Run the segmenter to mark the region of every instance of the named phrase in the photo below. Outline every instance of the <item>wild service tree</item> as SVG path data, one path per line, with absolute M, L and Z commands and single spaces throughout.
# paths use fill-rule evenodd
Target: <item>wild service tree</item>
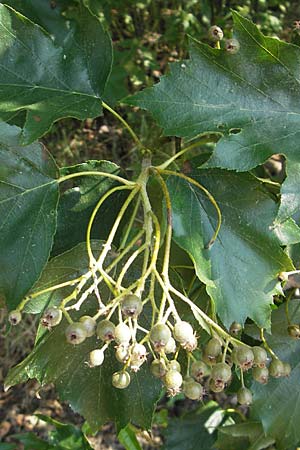
M 233 412 L 223 414 L 218 431 L 209 434 L 202 425 L 217 408 L 215 404 L 187 417 L 179 435 L 171 428 L 166 448 L 183 448 L 194 436 L 199 450 L 199 435 L 204 448 L 293 448 L 300 440 L 299 418 L 300 414 L 299 390 L 300 358 L 299 300 L 294 295 L 299 283 L 295 266 L 299 257 L 300 230 L 295 221 L 299 217 L 300 199 L 299 115 L 300 111 L 300 48 L 263 35 L 255 25 L 235 12 L 233 37 L 224 41 L 222 29 L 214 25 L 210 30 L 211 46 L 189 37 L 189 59 L 171 64 L 170 73 L 153 86 L 125 99 L 121 103 L 150 111 L 165 135 L 183 138 L 183 145 L 174 155 L 166 155 L 164 149 L 144 144 L 126 121 L 104 100 L 112 64 L 112 46 L 109 33 L 95 14 L 93 1 L 57 2 L 51 10 L 47 1 L 24 2 L 12 0 L 0 5 L 0 215 L 0 294 L 9 311 L 8 322 L 16 326 L 26 314 L 39 314 L 40 322 L 34 348 L 22 362 L 11 369 L 6 379 L 6 389 L 34 377 L 42 384 L 53 382 L 61 399 L 66 401 L 86 419 L 92 432 L 108 421 L 114 421 L 119 432 L 130 423 L 145 429 L 150 429 L 155 408 L 163 389 L 170 397 L 182 393 L 189 399 L 205 402 L 207 392 L 236 392 L 238 404 L 250 406 L 248 419 Z M 65 117 L 82 119 L 99 117 L 104 109 L 122 123 L 134 140 L 139 169 L 129 171 L 111 161 L 90 161 L 70 167 L 58 167 L 46 148 L 37 140 L 50 130 L 53 123 Z M 257 168 L 274 154 L 284 155 L 287 176 L 281 184 L 260 176 Z

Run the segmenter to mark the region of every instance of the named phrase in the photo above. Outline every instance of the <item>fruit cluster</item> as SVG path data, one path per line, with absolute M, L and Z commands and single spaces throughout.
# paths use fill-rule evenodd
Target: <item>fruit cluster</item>
M 195 357 L 194 352 L 199 355 L 200 351 L 196 334 L 191 324 L 183 320 L 178 320 L 173 323 L 156 322 L 149 331 L 138 325 L 138 319 L 143 309 L 143 302 L 137 295 L 129 294 L 120 300 L 119 324 L 115 325 L 108 317 L 97 322 L 92 316 L 82 316 L 78 321 L 70 323 L 65 330 L 66 341 L 74 345 L 80 344 L 87 338 L 96 334 L 98 338 L 103 344 L 101 348 L 97 348 L 91 351 L 87 362 L 90 368 L 102 365 L 105 358 L 105 351 L 110 344 L 114 345 L 116 358 L 123 366 L 121 370 L 112 374 L 112 385 L 120 390 L 129 386 L 131 380 L 130 372 L 137 372 L 148 359 L 152 359 L 150 366 L 150 370 L 153 375 L 161 380 L 169 396 L 174 396 L 180 392 L 184 393 L 187 398 L 194 400 L 201 400 L 207 391 L 218 393 L 223 391 L 231 382 L 234 372 L 240 378 L 241 386 L 237 394 L 238 402 L 243 405 L 249 405 L 252 401 L 252 395 L 250 390 L 244 386 L 243 372 L 251 370 L 253 379 L 262 384 L 267 384 L 270 375 L 275 378 L 289 376 L 291 369 L 289 364 L 281 361 L 273 353 L 271 361 L 267 368 L 268 356 L 266 349 L 259 346 L 250 347 L 235 338 L 241 333 L 241 325 L 235 322 L 230 326 L 230 333 L 234 340 L 225 340 L 216 334 L 208 340 L 201 350 L 201 359 Z M 50 307 L 44 313 L 41 319 L 41 325 L 49 329 L 59 324 L 63 316 L 61 309 L 57 307 Z M 187 362 L 184 377 L 178 359 L 180 351 L 186 352 Z M 21 319 L 21 313 L 15 310 L 10 313 L 9 320 L 15 326 Z M 138 329 L 144 333 L 144 337 L 138 342 L 137 336 Z M 147 358 L 150 352 L 152 358 Z

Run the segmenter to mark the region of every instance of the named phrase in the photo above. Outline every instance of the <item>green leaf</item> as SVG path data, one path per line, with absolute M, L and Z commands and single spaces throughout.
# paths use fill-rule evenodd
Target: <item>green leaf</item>
M 9 309 L 15 308 L 27 292 L 37 280 L 49 256 L 56 227 L 56 211 L 59 193 L 56 179 L 57 173 L 57 168 L 52 158 L 41 144 L 35 143 L 25 147 L 19 146 L 20 129 L 0 122 L 0 248 L 0 292 L 5 298 Z
M 169 426 L 164 432 L 165 443 L 164 450 L 208 450 L 212 447 L 216 439 L 215 427 L 209 428 L 214 424 L 210 422 L 214 413 L 219 415 L 221 411 L 214 402 L 210 402 L 197 412 L 192 412 L 180 418 L 176 418 L 169 421 Z
M 65 424 L 51 418 L 42 414 L 36 414 L 37 417 L 55 427 L 55 430 L 49 433 L 49 442 L 56 448 L 70 450 L 93 450 L 86 438 L 82 431 L 77 427 L 70 424 Z
M 90 13 L 87 8 L 78 6 L 78 13 L 70 18 L 72 25 L 61 46 L 56 45 L 47 33 L 27 19 L 4 5 L 0 3 L 0 31 L 1 39 L 0 50 L 1 54 L 0 59 L 1 68 L 0 73 L 0 117 L 6 119 L 11 115 L 22 110 L 27 110 L 27 115 L 22 137 L 23 143 L 28 143 L 41 136 L 48 131 L 54 121 L 64 117 L 74 117 L 80 119 L 99 116 L 102 112 L 101 101 L 107 79 L 111 70 L 112 56 L 111 41 L 98 19 Z
M 33 432 L 29 432 L 27 433 L 14 435 L 14 438 L 18 440 L 19 442 L 23 444 L 24 448 L 24 450 L 54 450 L 58 447 L 54 447 L 45 441 L 36 436 Z
M 245 450 L 243 449 L 252 450 L 260 450 L 265 449 L 271 445 L 276 441 L 272 438 L 265 436 L 262 426 L 259 422 L 255 422 L 247 421 L 247 422 L 226 426 L 220 427 L 218 430 L 218 439 L 215 444 L 215 448 L 222 450 Z
M 18 447 L 14 444 L 12 444 L 0 443 L 0 450 L 16 450 L 17 448 Z
M 277 212 L 277 207 L 263 187 L 253 176 L 215 169 L 216 170 L 194 170 L 192 177 L 207 188 L 214 197 L 222 212 L 222 225 L 216 241 L 210 249 L 206 248 L 217 227 L 217 212 L 206 195 L 196 186 L 176 176 L 170 176 L 167 183 L 171 198 L 173 225 L 173 237 L 176 243 L 188 252 L 194 262 L 197 275 L 206 286 L 207 291 L 215 303 L 217 313 L 227 328 L 234 320 L 243 324 L 248 316 L 261 326 L 266 327 L 270 325 L 270 307 L 273 295 L 280 288 L 277 279 L 279 271 L 292 269 L 292 263 L 280 247 L 277 237 L 270 231 Z
M 99 347 L 100 343 L 95 336 L 88 339 L 78 346 L 73 346 L 67 343 L 64 332 L 67 324 L 64 319 L 61 324 L 56 327 L 50 332 L 41 333 L 36 345 L 28 357 L 10 371 L 5 382 L 6 389 L 18 383 L 25 378 L 36 378 L 42 385 L 53 382 L 62 400 L 67 401 L 74 410 L 85 417 L 93 431 L 99 430 L 101 425 L 109 421 L 114 421 L 119 429 L 123 428 L 130 422 L 147 429 L 151 427 L 153 410 L 161 392 L 161 383 L 150 374 L 149 367 L 143 366 L 139 372 L 131 374 L 132 381 L 127 389 L 119 390 L 113 387 L 111 383 L 112 374 L 116 371 L 121 369 L 122 365 L 116 360 L 113 345 L 105 352 L 105 361 L 101 367 L 89 368 L 87 364 L 89 351 Z M 52 280 L 52 284 L 72 279 L 88 269 L 88 259 L 84 244 L 80 244 L 73 249 L 55 258 L 46 267 L 35 290 L 47 286 L 48 281 Z M 56 293 L 44 294 L 37 298 L 31 300 L 27 310 L 31 312 L 37 312 L 50 303 L 57 304 L 69 293 L 71 288 L 59 289 Z M 97 300 L 91 295 L 88 302 L 89 309 L 73 315 L 76 318 L 87 313 L 94 314 L 97 308 Z M 108 298 L 108 289 L 99 286 L 102 298 Z M 93 250 L 95 254 L 101 243 L 93 241 Z
M 118 435 L 118 438 L 120 442 L 125 448 L 127 450 L 142 450 L 142 449 L 136 437 L 136 434 L 133 428 L 129 423 L 125 428 L 121 429 Z
M 66 183 L 67 188 L 61 195 L 58 208 L 57 231 L 55 237 L 52 255 L 57 255 L 73 247 L 77 244 L 86 240 L 86 231 L 90 217 L 97 202 L 109 189 L 118 184 L 117 182 L 106 177 L 94 176 L 83 177 L 73 179 L 72 187 Z M 91 237 L 99 239 L 106 239 L 108 234 L 123 203 L 128 193 L 121 192 L 117 192 L 107 199 L 104 204 L 100 209 L 95 219 Z M 101 171 L 107 173 L 119 174 L 119 167 L 115 164 L 108 161 L 88 161 L 71 167 L 66 167 L 61 170 L 61 176 L 84 171 Z
M 225 50 L 219 50 L 194 40 L 190 40 L 190 60 L 171 65 L 171 72 L 152 88 L 147 89 L 128 99 L 127 103 L 149 110 L 163 128 L 165 134 L 192 138 L 202 133 L 215 132 L 223 134 L 207 166 L 216 167 L 246 171 L 262 163 L 273 154 L 280 153 L 287 157 L 287 178 L 282 187 L 282 197 L 278 220 L 283 221 L 300 208 L 299 182 L 300 162 L 298 157 L 300 83 L 299 76 L 300 48 L 277 39 L 264 36 L 253 23 L 234 12 L 234 36 L 239 41 L 240 49 L 236 54 L 230 54 Z
M 283 245 L 291 245 L 300 242 L 300 229 L 293 219 L 291 218 L 290 218 L 285 221 L 280 223 L 276 221 L 274 228 L 274 231 L 279 240 L 282 246 Z
M 69 8 L 71 10 L 79 5 L 76 0 L 55 0 L 55 3 L 42 0 L 26 0 L 25 2 L 22 0 L 6 0 L 4 4 L 11 7 L 41 27 L 49 33 L 54 41 L 60 46 L 70 31 L 70 24 L 66 16 Z
M 254 399 L 252 412 L 252 416 L 261 420 L 265 433 L 270 436 L 276 439 L 276 448 L 283 450 L 295 446 L 300 440 L 299 418 L 300 416 L 300 394 L 299 389 L 300 367 L 300 341 L 290 338 L 287 332 L 287 322 L 284 304 L 272 313 L 272 335 L 266 337 L 269 344 L 273 350 L 282 360 L 290 363 L 293 368 L 291 374 L 288 378 L 270 379 L 267 385 L 262 386 L 254 381 L 251 389 L 254 395 Z M 300 301 L 295 299 L 290 301 L 289 310 L 293 323 L 299 323 L 300 319 Z

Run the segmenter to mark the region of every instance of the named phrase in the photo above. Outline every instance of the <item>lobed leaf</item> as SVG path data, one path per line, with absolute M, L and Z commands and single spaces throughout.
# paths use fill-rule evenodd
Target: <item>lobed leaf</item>
M 202 184 L 214 197 L 222 212 L 222 225 L 215 243 L 207 250 L 207 246 L 217 227 L 217 212 L 206 195 L 198 187 L 179 177 L 170 176 L 167 183 L 171 198 L 172 208 L 173 237 L 176 243 L 188 252 L 194 262 L 197 275 L 206 286 L 207 291 L 215 303 L 217 313 L 227 328 L 234 320 L 243 324 L 248 316 L 261 326 L 270 327 L 270 305 L 273 301 L 273 296 L 279 289 L 277 277 L 281 271 L 292 269 L 292 263 L 283 251 L 277 238 L 270 230 L 277 213 L 277 206 L 259 182 L 250 174 L 239 174 L 222 170 L 202 170 L 196 169 L 192 174 L 193 179 Z
M 110 38 L 97 18 L 90 13 L 89 9 L 79 5 L 77 7 L 78 13 L 69 18 L 72 24 L 61 45 L 56 44 L 44 30 L 23 16 L 7 6 L 0 4 L 0 33 L 1 37 L 0 50 L 0 117 L 6 121 L 20 111 L 26 110 L 27 112 L 22 138 L 24 144 L 30 143 L 48 131 L 53 122 L 64 117 L 74 117 L 80 119 L 99 116 L 102 112 L 101 101 L 107 79 L 110 73 L 112 61 L 112 50 Z
M 204 133 L 213 132 L 223 135 L 206 167 L 216 167 L 246 171 L 262 163 L 273 154 L 283 154 L 287 159 L 287 178 L 282 187 L 281 206 L 278 215 L 278 220 L 283 221 L 300 209 L 299 181 L 299 154 L 298 150 L 300 114 L 299 104 L 300 96 L 300 48 L 277 39 L 264 36 L 255 25 L 233 11 L 234 27 L 234 37 L 239 41 L 240 50 L 235 54 L 213 48 L 194 39 L 190 39 L 190 60 L 171 65 L 171 72 L 156 85 L 128 98 L 127 103 L 149 110 L 163 128 L 166 135 L 182 136 L 189 139 Z
M 23 147 L 19 146 L 20 128 L 0 123 L 0 259 L 0 293 L 5 299 L 9 309 L 14 309 L 39 277 L 42 270 L 48 260 L 56 227 L 56 211 L 59 194 L 56 178 L 58 174 L 56 166 L 50 155 L 42 144 L 36 143 Z

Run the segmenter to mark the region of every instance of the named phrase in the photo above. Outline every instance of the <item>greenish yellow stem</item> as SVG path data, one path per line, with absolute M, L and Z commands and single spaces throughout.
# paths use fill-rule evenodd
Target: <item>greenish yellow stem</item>
M 67 286 L 71 286 L 82 280 L 83 277 L 78 277 L 78 278 L 65 282 L 49 287 L 33 293 L 23 299 L 21 303 L 19 305 L 17 309 L 21 311 L 22 311 L 24 307 L 30 300 L 38 297 L 39 296 L 44 294 Z
M 203 186 L 195 180 L 181 173 L 179 173 L 167 170 L 160 170 L 160 173 L 167 175 L 174 176 L 176 176 L 183 179 L 191 184 L 195 185 L 198 188 L 203 191 L 216 210 L 218 219 L 218 221 L 216 229 L 211 239 L 207 245 L 206 244 L 206 248 L 210 248 L 212 246 L 216 239 L 218 235 L 221 226 L 222 220 L 222 215 L 219 207 L 215 199 L 209 191 Z
M 229 343 L 230 343 L 229 339 L 226 339 L 225 341 L 225 345 L 222 357 L 222 361 L 224 364 L 226 360 L 226 356 L 228 349 Z
M 240 370 L 241 383 L 242 387 L 245 387 L 244 382 L 244 376 L 242 368 Z
M 222 337 L 228 340 L 236 345 L 249 347 L 247 345 L 240 341 L 232 337 L 215 322 L 206 314 L 198 307 L 187 297 L 171 285 L 170 284 L 169 289 L 172 292 L 179 298 L 189 305 L 192 311 L 192 312 L 196 311 L 206 323 Z
M 118 191 L 130 189 L 131 190 L 135 188 L 131 186 L 118 186 L 111 189 L 104 194 L 100 199 L 96 205 L 90 217 L 86 233 L 86 241 L 87 249 L 91 266 L 93 265 L 95 260 L 91 247 L 91 230 L 96 216 L 98 212 L 102 205 L 108 197 Z
M 119 115 L 116 111 L 107 104 L 106 103 L 102 101 L 102 104 L 103 108 L 104 108 L 113 114 L 124 126 L 128 131 L 132 137 L 133 139 L 140 148 L 143 148 L 143 145 L 140 140 L 136 134 L 130 126 L 124 119 L 124 118 Z
M 145 242 L 143 245 L 134 252 L 131 255 L 126 262 L 122 269 L 116 282 L 116 287 L 117 291 L 119 288 L 120 290 L 121 284 L 126 273 L 130 267 L 133 263 L 136 258 L 145 250 L 146 246 Z
M 126 232 L 125 233 L 120 244 L 119 249 L 121 250 L 125 247 L 130 233 L 133 227 L 134 222 L 136 218 L 138 210 L 140 205 L 141 198 L 140 196 L 136 202 L 133 212 L 127 226 Z
M 59 183 L 75 178 L 83 176 L 99 176 L 109 178 L 119 182 L 128 186 L 133 186 L 136 184 L 135 183 L 113 174 L 99 171 L 84 171 L 80 172 L 74 173 L 58 178 L 57 181 Z
M 178 152 L 170 158 L 163 163 L 155 167 L 159 170 L 164 170 L 172 163 L 181 156 L 187 152 L 206 143 L 213 141 L 212 137 L 204 137 L 204 138 L 200 140 L 189 145 Z
M 264 329 L 262 328 L 260 328 L 260 337 L 263 344 L 265 348 L 271 355 L 274 359 L 279 359 L 272 349 L 271 349 L 266 340 L 264 334 Z
M 140 187 L 135 185 L 135 187 L 129 195 L 124 203 L 121 208 L 116 219 L 107 239 L 106 243 L 105 243 L 98 259 L 96 263 L 96 269 L 102 267 L 105 259 L 108 253 L 111 249 L 111 246 L 116 233 L 120 223 L 129 205 L 137 193 L 140 188 Z

